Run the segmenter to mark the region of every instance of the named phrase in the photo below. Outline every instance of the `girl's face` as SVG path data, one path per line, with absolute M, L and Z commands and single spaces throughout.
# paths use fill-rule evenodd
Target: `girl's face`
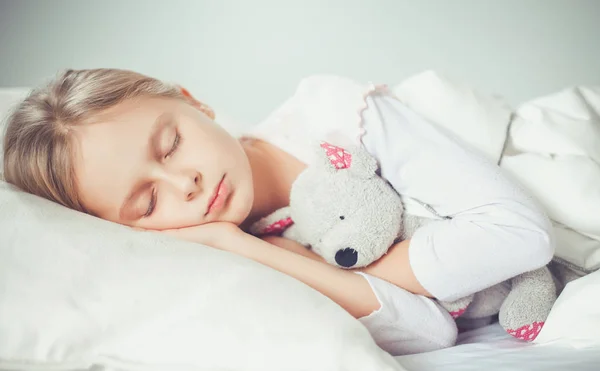
M 166 98 L 139 98 L 123 102 L 96 118 L 95 123 L 79 127 L 77 131 L 78 145 L 75 161 L 79 192 L 84 206 L 92 213 L 102 218 L 123 224 L 148 229 L 166 229 L 187 227 L 215 221 L 227 221 L 240 225 L 249 214 L 253 201 L 253 186 L 252 175 L 248 159 L 239 142 L 202 112 L 185 101 Z

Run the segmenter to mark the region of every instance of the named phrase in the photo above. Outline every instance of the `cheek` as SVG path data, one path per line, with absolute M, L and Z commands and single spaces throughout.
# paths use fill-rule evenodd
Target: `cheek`
M 223 165 L 234 164 L 237 160 L 236 156 L 238 153 L 236 140 L 230 136 L 225 132 L 223 132 L 217 128 L 207 128 L 207 130 L 194 133 L 191 134 L 190 142 L 188 147 L 190 151 L 193 151 L 198 158 L 204 163 L 219 165 Z
M 145 228 L 156 229 L 166 229 L 179 228 L 197 224 L 201 221 L 202 213 L 202 209 L 198 203 L 186 203 L 181 200 L 176 193 L 172 192 L 168 189 L 164 189 L 159 197 L 155 214 L 150 218 L 142 220 L 141 226 Z

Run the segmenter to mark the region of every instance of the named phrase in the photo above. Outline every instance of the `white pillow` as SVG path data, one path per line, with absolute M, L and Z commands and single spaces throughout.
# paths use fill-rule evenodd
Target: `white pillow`
M 600 270 L 567 284 L 554 306 L 542 330 L 536 339 L 536 343 L 564 342 L 576 347 L 596 346 L 600 345 L 600 296 Z
M 216 370 L 402 370 L 401 366 L 390 356 L 377 347 L 362 324 L 329 299 L 296 280 L 247 259 L 199 245 L 176 240 L 156 233 L 135 232 L 125 227 L 72 211 L 37 197 L 14 190 L 4 182 L 0 182 L 0 370 L 62 370 L 87 369 L 93 366 L 108 370 Z M 3 92 L 2 97 L 16 95 Z

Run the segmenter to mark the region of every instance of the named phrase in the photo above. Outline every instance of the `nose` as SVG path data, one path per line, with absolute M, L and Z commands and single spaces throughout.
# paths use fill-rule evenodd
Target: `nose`
M 356 264 L 358 259 L 358 255 L 357 251 L 349 247 L 341 249 L 336 252 L 335 259 L 336 263 L 342 267 L 346 268 L 350 268 Z
M 186 201 L 189 201 L 193 199 L 200 193 L 201 189 L 201 175 L 196 171 L 188 171 L 188 172 L 176 174 L 168 174 L 166 177 L 171 186 L 175 189 L 181 194 Z
M 200 178 L 199 174 L 196 172 L 190 176 L 186 178 L 190 180 L 184 183 L 187 188 L 185 190 L 184 188 L 184 193 L 186 201 L 193 200 L 200 191 Z

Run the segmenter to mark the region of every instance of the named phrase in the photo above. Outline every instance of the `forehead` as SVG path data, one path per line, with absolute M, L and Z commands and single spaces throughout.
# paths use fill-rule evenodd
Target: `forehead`
M 75 169 L 79 192 L 83 203 L 87 209 L 101 217 L 111 220 L 118 220 L 118 209 L 147 159 L 147 143 L 156 118 L 176 102 L 169 99 L 145 98 L 123 102 L 95 117 L 91 123 L 77 128 L 78 147 L 75 156 Z

